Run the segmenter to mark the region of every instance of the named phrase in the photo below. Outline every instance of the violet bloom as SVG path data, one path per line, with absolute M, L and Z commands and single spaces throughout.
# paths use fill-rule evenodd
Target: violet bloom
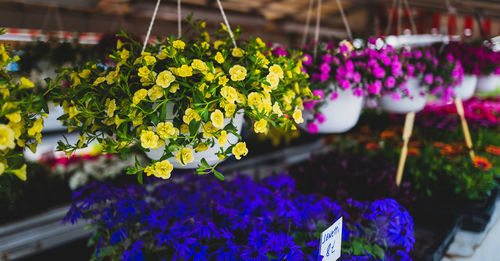
M 428 75 L 427 73 L 424 77 L 424 82 L 429 85 L 431 85 L 433 82 L 433 76 L 430 72 Z
M 325 62 L 320 65 L 320 70 L 322 74 L 328 74 L 331 70 L 331 68 L 329 64 Z
M 312 122 L 310 123 L 309 123 L 307 127 L 309 132 L 312 133 L 318 133 L 319 129 L 318 131 L 318 125 Z
M 361 80 L 361 74 L 358 72 L 354 72 L 352 78 L 353 82 L 355 83 L 359 83 Z
M 339 48 L 339 52 L 342 54 L 347 54 L 349 52 L 349 48 L 346 44 L 342 44 Z
M 396 85 L 396 81 L 394 77 L 390 76 L 386 79 L 385 84 L 385 86 L 388 88 L 392 88 Z
M 322 101 L 324 97 L 324 92 L 321 90 L 315 90 L 312 92 L 313 96 L 319 96 L 319 100 L 316 101 Z
M 353 95 L 357 96 L 358 97 L 364 96 L 363 95 L 363 89 L 359 87 L 358 88 L 354 88 L 353 91 Z
M 398 92 L 393 92 L 391 96 L 394 101 L 398 101 L 402 99 L 400 98 L 402 98 L 400 93 Z
M 314 102 L 303 102 L 303 105 L 306 110 L 312 110 L 314 108 L 315 104 Z
M 341 88 L 345 89 L 349 89 L 351 87 L 351 83 L 349 81 L 345 80 L 341 80 L 340 82 L 339 80 L 339 84 Z
M 372 84 L 368 85 L 367 88 L 369 93 L 372 94 L 376 95 L 380 94 L 381 88 L 382 90 L 382 85 L 380 81 L 378 80 Z
M 450 53 L 449 52 L 446 56 L 446 58 L 449 63 L 453 63 L 454 61 L 454 56 Z
M 302 60 L 304 65 L 309 66 L 312 64 L 312 58 L 309 54 L 305 54 L 304 53 L 303 58 Z
M 322 73 L 320 76 L 320 78 L 321 82 L 325 82 L 329 79 L 330 75 L 327 73 Z
M 326 117 L 325 115 L 321 113 L 317 113 L 315 117 L 316 117 L 316 120 L 319 121 L 317 122 L 321 124 L 325 122 L 326 121 Z
M 385 70 L 382 68 L 378 66 L 374 67 L 376 68 L 373 68 L 373 72 L 372 70 L 373 75 L 377 78 L 383 78 L 385 75 Z
M 337 99 L 339 95 L 337 92 L 333 92 L 331 95 L 330 99 L 332 100 L 332 101 Z
M 422 56 L 422 52 L 419 50 L 415 50 L 413 53 L 413 57 L 416 59 L 420 59 Z
M 287 54 L 288 54 L 286 50 L 278 46 L 279 47 L 274 48 L 273 50 L 273 54 L 276 56 L 287 56 Z
M 332 57 L 331 55 L 327 53 L 328 54 L 325 54 L 322 58 L 323 62 L 326 63 L 331 63 L 332 61 Z

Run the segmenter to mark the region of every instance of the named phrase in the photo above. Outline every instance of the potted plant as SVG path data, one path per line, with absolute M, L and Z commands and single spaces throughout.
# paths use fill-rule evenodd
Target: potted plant
M 340 133 L 345 132 L 354 127 L 358 120 L 363 106 L 363 100 L 364 92 L 361 83 L 361 75 L 356 69 L 352 57 L 354 49 L 351 43 L 347 41 L 342 41 L 336 49 L 333 43 L 317 45 L 318 59 L 314 60 L 310 51 L 304 55 L 304 61 L 305 69 L 311 76 L 311 86 L 314 99 L 307 100 L 304 104 L 305 109 L 304 113 L 306 122 L 302 124 L 302 128 L 306 129 L 311 133 Z
M 14 174 L 22 180 L 26 180 L 26 166 L 23 159 L 22 150 L 27 147 L 32 151 L 36 151 L 37 145 L 41 142 L 43 123 L 42 115 L 48 111 L 47 104 L 42 95 L 33 92 L 34 85 L 31 81 L 24 77 L 14 81 L 6 70 L 7 65 L 18 60 L 18 56 L 10 57 L 4 44 L 0 44 L 0 105 L 0 176 L 4 173 Z
M 493 91 L 499 87 L 500 81 L 500 52 L 492 50 L 492 46 L 487 45 L 487 46 L 482 45 L 478 50 L 476 54 L 476 58 L 478 61 L 478 69 L 479 78 L 477 84 L 477 91 L 489 92 Z
M 145 52 L 140 52 L 142 44 L 132 39 L 119 43 L 110 56 L 116 64 L 106 66 L 96 63 L 87 63 L 79 67 L 62 71 L 59 80 L 66 79 L 69 86 L 54 85 L 52 89 L 54 100 L 63 106 L 65 113 L 61 118 L 70 130 L 79 130 L 80 138 L 78 144 L 59 143 L 58 148 L 69 153 L 94 141 L 100 142 L 104 152 L 125 154 L 135 143 L 154 161 L 146 167 L 137 163 L 135 168 L 129 169 L 129 174 L 138 173 L 140 181 L 143 173 L 168 179 L 173 168 L 197 168 L 197 174 L 213 173 L 219 178 L 224 178 L 214 167 L 232 154 L 239 160 L 248 153 L 245 142 L 241 141 L 240 134 L 244 115 L 249 118 L 255 132 L 266 133 L 271 125 L 286 129 L 294 128 L 294 124 L 302 122 L 302 101 L 310 94 L 298 51 L 285 55 L 273 55 L 272 50 L 259 37 L 240 43 L 238 47 L 233 47 L 224 26 L 215 33 L 216 40 L 213 44 L 209 42 L 210 37 L 201 21 L 191 22 L 196 31 L 190 39 L 164 38 L 159 44 L 146 46 Z M 236 38 L 241 34 L 238 28 L 233 32 Z

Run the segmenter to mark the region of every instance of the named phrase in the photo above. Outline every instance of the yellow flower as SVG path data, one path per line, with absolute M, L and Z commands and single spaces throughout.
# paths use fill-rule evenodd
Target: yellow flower
M 225 115 L 228 119 L 229 118 L 233 117 L 236 109 L 236 105 L 233 103 L 227 103 L 224 107 L 225 113 Z
M 160 60 L 162 60 L 166 59 L 169 55 L 166 49 L 162 49 L 160 53 L 159 54 L 158 53 L 156 57 Z
M 221 90 L 221 94 L 229 103 L 233 103 L 237 100 L 238 94 L 235 88 L 234 88 L 230 86 L 223 86 Z
M 86 142 L 86 136 L 84 135 L 79 135 L 78 142 L 77 144 L 78 148 L 82 148 L 82 145 L 83 147 L 85 140 Z
M 248 106 L 252 107 L 255 106 L 257 107 L 263 102 L 262 95 L 256 92 L 253 92 L 248 95 Z
M 188 77 L 193 75 L 193 68 L 187 65 L 182 65 L 181 67 L 177 68 L 177 75 L 181 77 Z
M 148 67 L 146 66 L 142 66 L 142 67 L 138 69 L 138 76 L 142 78 L 148 78 L 150 74 L 150 71 Z
M 77 75 L 80 75 L 78 76 L 84 79 L 87 79 L 89 76 L 91 72 L 89 69 L 85 69 Z
M 110 85 L 114 83 L 116 78 L 116 80 L 119 80 L 119 76 L 117 71 L 112 71 L 110 72 L 109 72 L 105 79 L 106 79 L 107 84 Z
M 244 80 L 247 74 L 247 70 L 243 66 L 237 65 L 235 65 L 230 68 L 229 72 L 231 76 L 231 80 L 234 81 L 240 81 Z
M 145 89 L 141 89 L 137 91 L 136 91 L 133 96 L 133 105 L 136 105 L 142 101 L 148 95 L 148 91 Z
M 96 86 L 100 84 L 106 80 L 106 78 L 104 77 L 99 77 L 94 81 L 93 86 Z
M 143 113 L 141 112 L 137 114 L 137 111 L 133 111 L 133 113 L 128 115 L 130 116 L 129 117 L 132 121 L 133 126 L 135 127 L 141 125 L 143 122 Z
M 266 120 L 264 119 L 260 119 L 260 120 L 255 122 L 254 125 L 254 129 L 255 133 L 266 133 L 267 131 L 267 126 L 268 124 Z
M 123 42 L 122 44 L 121 40 L 117 40 L 117 49 L 121 49 L 123 46 Z
M 171 83 L 175 81 L 175 76 L 170 71 L 166 70 L 159 73 L 156 80 L 156 84 L 163 88 L 165 88 L 169 87 Z
M 7 165 L 1 162 L 0 163 L 0 175 L 2 175 L 4 173 L 6 166 Z
M 216 109 L 215 111 L 211 113 L 210 118 L 214 127 L 219 128 L 217 129 L 222 129 L 224 126 L 224 116 L 222 112 L 220 110 Z
M 148 95 L 151 100 L 154 101 L 164 96 L 163 91 L 163 90 L 160 86 L 156 85 L 155 85 L 149 90 L 148 91 Z
M 34 83 L 32 82 L 28 79 L 24 77 L 21 77 L 19 81 L 20 81 L 20 86 L 21 90 L 23 88 L 32 88 L 34 87 Z
M 157 126 L 156 131 L 160 137 L 160 138 L 165 139 L 165 140 L 169 138 L 169 136 L 174 136 L 176 132 L 175 129 L 175 128 L 171 122 L 160 122 Z
M 240 160 L 242 156 L 246 156 L 248 152 L 248 150 L 245 142 L 238 142 L 232 149 L 232 153 L 238 161 L 239 160 Z
M 265 47 L 267 45 L 260 39 L 262 38 L 257 37 L 255 40 L 257 44 L 261 47 Z
M 218 84 L 222 86 L 225 86 L 226 84 L 229 80 L 226 76 L 221 76 L 223 77 L 219 77 L 218 80 Z
M 13 130 L 7 125 L 3 124 L 0 124 L 0 150 L 4 150 L 8 148 L 10 149 L 14 149 L 15 147 L 15 134 Z
M 224 42 L 220 40 L 216 40 L 214 43 L 214 47 L 217 51 L 218 50 L 220 46 L 224 44 Z
M 276 89 L 279 83 L 279 77 L 278 75 L 273 73 L 269 73 L 266 77 L 266 81 L 270 84 L 271 89 L 274 90 Z
M 219 52 L 217 52 L 214 59 L 220 64 L 222 64 L 225 60 L 221 53 Z
M 28 129 L 28 135 L 33 137 L 35 136 L 42 131 L 43 127 L 43 118 L 39 118 L 34 122 L 32 127 Z
M 173 169 L 173 165 L 167 160 L 162 160 L 164 161 L 158 162 L 155 165 L 155 171 L 154 176 L 160 178 L 164 179 L 168 179 L 171 177 L 171 173 Z
M 143 131 L 141 134 L 140 138 L 141 142 L 141 146 L 144 148 L 156 148 L 158 144 L 159 138 L 153 131 Z
M 148 56 L 143 57 L 143 59 L 146 63 L 147 67 L 148 66 L 152 65 L 156 63 L 156 58 L 150 55 L 146 55 Z
M 227 132 L 225 131 L 221 131 L 220 135 L 218 139 L 218 142 L 220 146 L 224 146 L 227 142 Z
M 5 99 L 10 96 L 10 93 L 9 89 L 5 88 L 4 89 L 0 88 L 0 95 Z
M 15 112 L 5 115 L 6 118 L 9 119 L 10 122 L 17 123 L 21 121 L 21 113 L 22 112 L 19 111 Z
M 197 59 L 194 59 L 192 63 L 191 62 L 191 67 L 194 69 L 198 70 L 202 72 L 206 72 L 208 69 L 208 65 L 207 67 L 206 63 L 201 60 Z
M 179 49 L 181 50 L 185 48 L 185 43 L 181 40 L 175 40 L 172 44 L 174 48 Z
M 232 56 L 237 57 L 241 57 L 243 56 L 245 52 L 242 49 L 238 48 L 234 48 L 232 51 Z
M 107 109 L 107 113 L 108 117 L 112 117 L 113 116 L 116 109 L 117 109 L 116 104 L 116 103 L 115 99 L 106 98 L 105 105 Z
M 298 124 L 303 123 L 304 121 L 302 117 L 302 111 L 300 110 L 295 110 L 295 111 L 292 116 L 293 116 L 294 121 Z
M 14 131 L 14 136 L 16 139 L 19 138 L 23 131 L 25 124 L 26 123 L 22 120 L 16 123 L 10 122 L 9 122 L 8 126 Z
M 211 121 L 209 121 L 202 126 L 203 138 L 210 138 L 214 136 L 213 134 L 217 132 L 218 128 L 215 127 Z
M 202 41 L 201 46 L 203 49 L 208 49 L 210 46 L 211 45 L 207 42 L 203 42 Z
M 118 115 L 119 114 L 115 115 L 114 119 L 114 123 L 118 128 L 123 122 L 127 121 L 123 119 L 120 119 Z
M 129 57 L 129 51 L 125 49 L 123 49 L 120 53 L 120 57 L 122 61 L 124 61 L 128 59 Z
M 279 102 L 275 102 L 273 106 L 273 113 L 278 114 L 280 116 L 284 115 L 283 114 L 281 109 L 278 103 Z
M 189 163 L 194 161 L 194 159 L 193 150 L 190 148 L 183 148 L 179 150 L 175 156 L 176 159 L 182 167 Z
M 189 126 L 185 124 L 182 124 L 180 128 L 180 132 L 183 134 L 188 134 L 189 132 Z
M 190 108 L 187 108 L 183 117 L 183 121 L 184 123 L 189 124 L 193 119 L 197 121 L 199 121 L 201 119 L 198 113 L 194 110 Z
M 267 68 L 268 63 L 269 65 L 269 60 L 259 51 L 257 51 L 256 56 L 256 57 L 261 65 L 263 66 L 261 67 Z
M 176 84 L 172 84 L 170 89 L 169 90 L 170 93 L 175 93 L 179 88 L 179 84 L 175 83 Z
M 197 147 L 195 149 L 196 152 L 200 152 L 204 151 L 208 149 L 208 144 L 203 142 L 199 143 Z
M 23 181 L 25 181 L 27 180 L 26 169 L 27 165 L 25 163 L 21 168 L 16 170 L 12 170 L 12 173 L 16 176 Z
M 154 166 L 147 166 L 144 170 L 144 172 L 148 175 L 146 176 L 150 176 L 154 174 L 155 173 L 155 169 Z
M 278 65 L 277 64 L 273 64 L 269 69 L 270 73 L 274 73 L 275 74 L 281 79 L 283 79 L 284 75 L 282 68 Z
M 260 112 L 270 113 L 272 111 L 272 107 L 269 103 L 265 102 L 264 102 L 260 104 L 259 103 L 258 110 Z
M 206 73 L 205 76 L 205 80 L 210 82 L 214 80 L 215 77 L 214 76 L 212 73 Z

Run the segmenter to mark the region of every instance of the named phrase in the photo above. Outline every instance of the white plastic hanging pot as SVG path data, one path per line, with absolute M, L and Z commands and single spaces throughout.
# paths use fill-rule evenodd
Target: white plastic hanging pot
M 470 99 L 473 95 L 475 91 L 478 79 L 478 77 L 474 75 L 470 75 L 466 74 L 468 75 L 464 75 L 463 80 L 461 84 L 454 88 L 455 95 L 463 100 L 465 100 Z
M 412 112 L 417 112 L 421 110 L 425 107 L 427 100 L 427 93 L 420 83 L 422 79 L 416 78 L 410 78 L 407 83 L 407 87 L 409 92 L 409 96 L 403 97 L 398 100 L 394 100 L 391 93 L 384 94 L 380 97 L 378 101 L 381 108 L 386 111 L 394 113 L 399 113 L 404 114 Z
M 201 163 L 201 161 L 204 157 L 207 162 L 211 166 L 217 163 L 219 159 L 216 153 L 220 151 L 221 146 L 218 143 L 216 139 L 214 145 L 206 150 L 201 152 L 195 152 L 193 147 L 189 146 L 193 151 L 194 161 L 186 164 L 185 166 L 182 166 L 177 160 L 173 159 L 168 160 L 172 163 L 174 168 L 181 169 L 196 169 Z M 244 119 L 244 114 L 241 112 L 237 112 L 232 120 L 233 120 L 233 124 L 237 129 L 239 135 L 241 132 Z M 162 146 L 155 150 L 151 149 L 149 152 L 145 152 L 148 157 L 153 160 L 159 160 L 163 154 L 165 147 L 166 146 Z M 236 144 L 239 139 L 234 134 L 228 133 L 227 136 L 227 143 L 223 147 L 225 151 L 231 144 Z M 167 113 L 166 117 L 169 119 L 173 118 L 172 112 L 173 106 L 174 105 L 168 106 Z M 231 118 L 224 118 L 224 127 L 231 122 Z M 178 152 L 174 152 L 174 154 Z
M 61 121 L 57 120 L 57 118 L 58 118 L 64 114 L 64 110 L 61 105 L 55 106 L 51 101 L 48 105 L 49 112 L 47 118 L 44 118 L 44 124 L 43 131 L 45 132 L 66 130 L 67 128 L 63 125 Z
M 339 87 L 337 89 L 338 96 L 335 100 L 331 100 L 329 96 L 324 98 L 326 102 L 320 109 L 320 113 L 324 115 L 326 119 L 323 123 L 317 123 L 318 127 L 318 133 L 343 133 L 353 128 L 358 121 L 363 107 L 363 97 L 355 96 L 351 89 L 345 90 Z M 299 126 L 307 131 L 307 121 L 315 118 L 314 112 L 308 110 L 304 110 L 304 123 Z M 335 88 L 333 84 L 330 84 L 329 88 Z
M 495 90 L 499 87 L 500 83 L 500 75 L 491 74 L 489 75 L 483 75 L 479 76 L 476 89 L 477 91 L 486 92 L 491 92 Z

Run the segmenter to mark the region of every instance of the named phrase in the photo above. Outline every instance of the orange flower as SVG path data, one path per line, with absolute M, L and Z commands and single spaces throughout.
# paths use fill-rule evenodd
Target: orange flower
M 484 170 L 488 170 L 492 168 L 492 165 L 487 158 L 481 157 L 480 156 L 476 156 L 473 161 L 474 164 L 476 168 Z
M 423 144 L 419 141 L 413 141 L 409 143 L 410 146 L 415 147 L 419 147 Z
M 500 156 L 500 147 L 498 146 L 491 145 L 485 148 L 486 152 L 487 152 L 494 155 L 499 156 Z
M 419 149 L 414 147 L 410 147 L 408 150 L 408 156 L 416 156 L 420 155 L 420 153 Z
M 433 142 L 433 144 L 432 145 L 437 148 L 441 148 L 445 146 L 445 145 L 447 145 L 442 142 Z
M 441 148 L 440 153 L 443 155 L 449 155 L 454 154 L 455 151 L 451 145 L 444 144 Z
M 371 142 L 369 143 L 368 143 L 365 145 L 365 149 L 368 150 L 376 150 L 381 148 L 380 144 L 379 143 Z
M 390 130 L 384 130 L 380 135 L 382 140 L 391 139 L 396 137 L 397 135 L 396 131 Z

